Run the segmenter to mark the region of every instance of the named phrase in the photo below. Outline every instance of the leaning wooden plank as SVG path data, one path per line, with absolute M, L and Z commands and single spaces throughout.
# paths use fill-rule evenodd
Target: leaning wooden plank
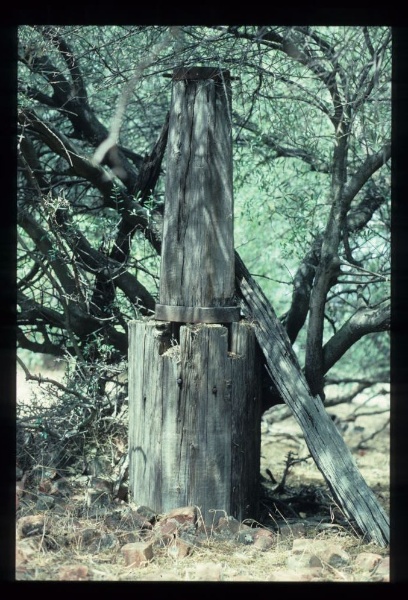
M 340 433 L 326 411 L 320 397 L 312 397 L 306 380 L 294 353 L 286 332 L 275 314 L 273 309 L 257 283 L 253 280 L 240 257 L 236 253 L 236 267 L 237 291 L 240 297 L 243 312 L 254 320 L 256 336 L 265 358 L 270 375 L 283 400 L 286 402 L 303 431 L 307 445 L 316 464 L 329 486 L 336 501 L 348 518 L 355 521 L 366 539 L 382 546 L 389 545 L 389 518 L 360 473 L 354 460 Z

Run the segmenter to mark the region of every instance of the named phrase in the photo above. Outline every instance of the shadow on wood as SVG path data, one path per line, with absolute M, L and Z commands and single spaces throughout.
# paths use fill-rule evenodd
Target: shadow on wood
M 172 325 L 151 320 L 129 322 L 129 388 L 130 410 L 129 448 L 131 492 L 135 502 L 149 506 L 159 513 L 181 506 L 194 505 L 199 507 L 207 526 L 214 522 L 214 511 L 224 511 L 241 520 L 248 517 L 256 518 L 258 510 L 260 459 L 260 372 L 256 352 L 257 345 L 253 328 L 244 321 L 229 326 L 202 324 L 181 326 L 179 342 L 172 338 Z

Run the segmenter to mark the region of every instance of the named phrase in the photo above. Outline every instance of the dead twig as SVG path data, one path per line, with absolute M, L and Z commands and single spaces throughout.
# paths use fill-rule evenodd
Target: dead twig
M 363 449 L 366 443 L 367 442 L 371 440 L 380 433 L 389 425 L 391 419 L 387 419 L 383 425 L 378 429 L 373 432 L 372 434 L 367 437 L 362 439 L 352 450 L 356 450 Z

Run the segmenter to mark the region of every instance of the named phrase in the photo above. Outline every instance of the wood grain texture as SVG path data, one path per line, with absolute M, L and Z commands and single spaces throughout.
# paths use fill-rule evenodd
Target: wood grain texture
M 167 153 L 167 160 L 160 288 L 160 304 L 165 305 L 211 307 L 234 306 L 233 184 L 232 177 L 231 91 L 229 79 L 219 82 L 213 79 L 199 80 L 181 80 L 173 82 Z
M 146 504 L 159 512 L 186 505 L 198 505 L 207 524 L 212 524 L 215 510 L 225 511 L 241 519 L 248 517 L 256 518 L 258 507 L 260 456 L 260 379 L 255 356 L 256 341 L 253 329 L 245 323 L 233 323 L 230 330 L 220 325 L 181 326 L 179 344 L 171 346 L 170 324 L 162 324 L 159 330 L 157 321 L 134 321 L 129 323 L 129 474 L 133 500 L 139 504 Z M 232 351 L 228 351 L 229 337 Z
M 250 275 L 241 259 L 236 255 L 237 284 L 242 302 L 242 310 L 254 319 L 256 337 L 264 355 L 270 375 L 275 385 L 301 427 L 311 454 L 317 466 L 329 485 L 336 501 L 348 518 L 355 521 L 366 538 L 382 546 L 388 545 L 390 533 L 388 516 L 367 484 L 359 471 L 355 461 L 337 428 L 328 414 L 320 398 L 311 395 L 307 382 L 294 353 L 286 332 L 260 288 Z

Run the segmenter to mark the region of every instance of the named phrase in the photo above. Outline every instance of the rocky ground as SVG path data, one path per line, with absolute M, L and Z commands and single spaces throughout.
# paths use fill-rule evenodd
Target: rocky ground
M 140 507 L 128 501 L 126 494 L 126 477 L 118 489 L 114 489 L 112 473 L 100 466 L 85 474 L 74 472 L 62 476 L 57 470 L 40 468 L 27 472 L 17 469 L 16 554 L 16 580 L 150 581 L 329 581 L 368 582 L 389 580 L 389 549 L 364 543 L 352 523 L 348 523 L 332 499 L 321 475 L 310 458 L 301 432 L 292 418 L 279 420 L 286 408 L 279 406 L 265 414 L 262 422 L 261 515 L 258 521 L 239 522 L 224 513 L 214 513 L 214 524 L 204 527 L 198 507 L 179 507 L 165 515 L 157 515 L 148 507 Z M 375 398 L 359 397 L 352 404 L 336 406 L 330 409 L 350 448 L 363 475 L 385 508 L 389 512 L 389 395 L 380 393 Z

